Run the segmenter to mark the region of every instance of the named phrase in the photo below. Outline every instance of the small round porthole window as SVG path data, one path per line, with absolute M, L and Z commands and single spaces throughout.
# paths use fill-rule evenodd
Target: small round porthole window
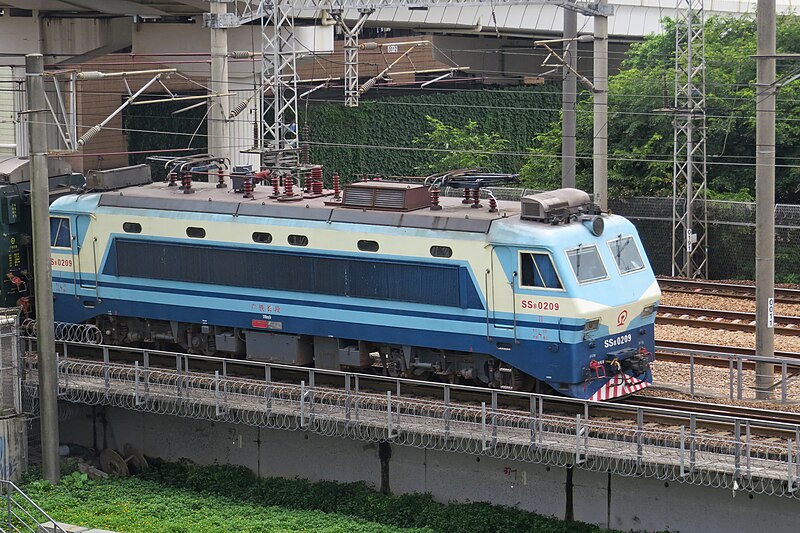
M 197 227 L 187 227 L 186 232 L 187 236 L 193 238 L 203 238 L 206 236 L 206 232 L 203 228 Z
M 295 246 L 308 246 L 308 236 L 302 235 L 292 234 L 288 236 L 288 244 Z
M 127 233 L 137 233 L 137 234 L 142 232 L 142 228 L 141 224 L 132 222 L 124 222 L 123 225 L 123 231 Z
M 359 250 L 369 252 L 377 252 L 379 249 L 379 245 L 376 241 L 368 240 L 359 240 L 357 244 Z
M 253 232 L 252 237 L 253 241 L 257 243 L 262 243 L 267 244 L 272 242 L 272 236 L 270 233 L 260 232 Z
M 435 257 L 450 258 L 453 252 L 451 248 L 446 246 L 432 246 L 430 249 L 430 254 Z

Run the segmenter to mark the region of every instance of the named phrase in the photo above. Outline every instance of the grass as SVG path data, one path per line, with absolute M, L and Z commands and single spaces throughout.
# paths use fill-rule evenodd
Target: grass
M 84 473 L 74 472 L 64 475 L 58 487 L 29 475 L 21 488 L 56 520 L 88 527 L 110 529 L 124 533 L 235 532 L 288 532 L 309 531 L 330 533 L 415 532 L 436 533 L 502 532 L 585 533 L 601 531 L 597 526 L 576 522 L 565 522 L 517 509 L 481 503 L 454 503 L 446 505 L 435 502 L 429 494 L 390 496 L 381 494 L 362 483 L 310 482 L 298 479 L 258 478 L 249 470 L 239 467 L 214 465 L 200 466 L 184 462 L 162 464 L 138 477 L 89 481 Z

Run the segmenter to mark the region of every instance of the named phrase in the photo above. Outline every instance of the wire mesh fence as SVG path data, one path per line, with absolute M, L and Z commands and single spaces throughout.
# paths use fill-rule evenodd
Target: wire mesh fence
M 1 309 L 0 314 L 0 416 L 22 413 L 20 383 L 20 374 L 16 328 L 18 320 L 18 309 Z
M 714 200 L 707 201 L 709 279 L 755 279 L 755 203 Z M 672 275 L 672 228 L 673 198 L 638 197 L 626 199 L 609 199 L 609 210 L 630 219 L 636 226 L 656 275 Z M 789 205 L 777 204 L 775 208 L 775 267 L 776 281 L 787 283 L 800 283 L 800 274 L 796 266 L 796 257 L 800 256 L 800 205 Z M 482 191 L 482 197 L 492 195 L 499 200 L 518 201 L 522 196 L 542 192 L 534 189 L 496 187 Z M 463 190 L 447 188 L 444 192 L 445 196 L 461 196 Z

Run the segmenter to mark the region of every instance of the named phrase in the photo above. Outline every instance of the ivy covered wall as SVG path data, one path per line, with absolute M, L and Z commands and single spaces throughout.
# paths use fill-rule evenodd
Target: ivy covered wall
M 347 108 L 341 103 L 312 104 L 301 110 L 301 123 L 308 123 L 312 162 L 324 165 L 327 175 L 335 171 L 348 181 L 358 174 L 416 175 L 416 169 L 428 163 L 432 154 L 411 143 L 413 139 L 420 137 L 430 128 L 424 116 L 429 115 L 451 125 L 462 127 L 471 119 L 477 121 L 484 132 L 495 132 L 509 141 L 508 152 L 514 154 L 524 154 L 536 135 L 545 130 L 551 121 L 558 119 L 561 102 L 560 85 L 551 84 L 531 87 L 516 87 L 507 89 L 463 90 L 447 93 L 385 97 L 378 100 L 362 100 L 357 108 Z M 510 172 L 517 171 L 524 161 L 524 155 L 497 156 L 498 169 Z
M 561 105 L 560 84 L 507 88 L 463 89 L 446 93 L 431 93 L 396 96 L 385 96 L 376 90 L 377 99 L 362 99 L 358 108 L 346 108 L 340 99 L 300 106 L 300 125 L 308 123 L 311 146 L 310 154 L 312 163 L 324 165 L 326 178 L 337 171 L 344 180 L 351 180 L 358 174 L 413 175 L 426 172 L 420 169 L 430 161 L 432 153 L 411 142 L 431 129 L 425 118 L 427 114 L 453 126 L 462 127 L 471 119 L 477 121 L 482 132 L 498 134 L 509 141 L 507 152 L 520 155 L 497 155 L 496 165 L 501 171 L 516 172 L 524 162 L 524 154 L 536 135 L 546 130 L 549 123 L 558 119 Z M 206 148 L 205 106 L 176 115 L 171 113 L 186 106 L 184 101 L 129 107 L 124 114 L 124 126 L 127 130 L 128 150 L 139 152 L 173 148 Z M 130 164 L 143 162 L 147 153 L 137 153 L 130 156 Z

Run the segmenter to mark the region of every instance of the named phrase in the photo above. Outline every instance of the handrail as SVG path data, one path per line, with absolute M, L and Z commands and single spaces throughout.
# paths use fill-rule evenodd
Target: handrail
M 7 533 L 25 531 L 35 533 L 39 530 L 38 526 L 47 522 L 52 523 L 52 533 L 67 533 L 64 529 L 45 511 L 12 482 L 8 480 L 0 480 L 0 494 L 6 501 L 3 509 L 6 514 L 5 519 L 0 520 L 0 533 Z M 23 502 L 32 507 L 34 512 L 38 511 L 40 518 L 36 518 L 25 506 L 14 498 L 23 498 Z
M 221 357 L 109 345 L 89 345 L 80 343 L 57 341 L 65 349 L 60 353 L 60 361 L 69 361 L 69 346 L 103 351 L 103 365 L 115 366 L 110 359 L 110 351 L 141 355 L 140 371 L 150 371 L 151 367 L 149 361 L 154 356 L 175 358 L 176 362 L 181 361 L 181 366 L 184 372 L 189 372 L 192 361 L 219 364 L 224 369 L 226 365 L 245 366 L 260 369 L 259 375 L 265 375 L 266 371 L 282 370 L 301 371 L 309 375 L 309 379 L 313 379 L 315 375 L 339 378 L 343 382 L 357 374 L 351 372 L 303 367 L 283 364 L 225 358 Z M 594 401 L 546 394 L 504 390 L 500 391 L 483 387 L 424 381 L 371 374 L 369 380 L 391 383 L 391 390 L 399 390 L 403 385 L 417 390 L 424 388 L 443 399 L 444 394 L 457 391 L 488 396 L 494 392 L 506 397 L 531 401 L 546 402 L 551 406 L 566 405 L 578 406 L 584 411 L 602 405 Z M 602 402 L 603 409 L 630 414 L 642 410 L 647 414 L 658 416 L 668 416 L 682 420 L 689 420 L 691 414 L 678 410 L 656 407 L 644 407 L 613 403 Z M 750 420 L 751 427 L 760 427 L 794 432 L 796 425 L 782 422 L 763 420 Z M 691 415 L 697 420 L 731 424 L 744 419 L 725 415 L 696 413 Z M 220 377 L 227 378 L 227 373 L 223 372 Z M 128 359 L 127 366 L 134 368 Z M 36 340 L 22 337 L 28 340 Z

